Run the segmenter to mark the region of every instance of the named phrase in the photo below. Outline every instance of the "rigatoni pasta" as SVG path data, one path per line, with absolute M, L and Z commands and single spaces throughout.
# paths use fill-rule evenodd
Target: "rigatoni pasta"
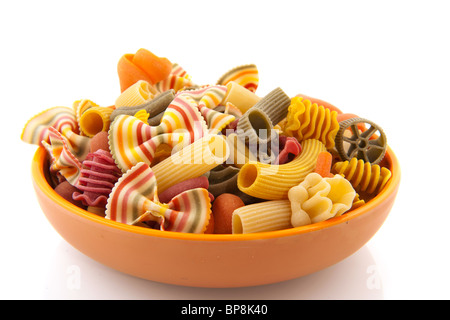
M 232 218 L 232 230 L 233 234 L 241 234 L 261 232 L 273 231 L 291 228 L 291 205 L 289 200 L 272 200 L 274 201 L 269 201 L 247 205 L 234 210 Z
M 165 190 L 169 187 L 179 182 L 202 175 L 223 162 L 227 159 L 229 152 L 228 146 L 223 136 L 219 135 L 208 135 L 190 144 L 173 155 L 152 167 L 158 181 L 158 188 L 161 192 Z
M 269 200 L 287 199 L 288 192 L 290 188 L 298 184 L 311 172 L 315 169 L 316 161 L 319 153 L 326 150 L 325 145 L 317 139 L 310 139 L 303 142 L 302 147 L 302 153 L 290 162 L 280 165 L 269 164 L 260 162 L 254 163 L 247 163 L 240 170 L 238 178 L 238 186 L 241 191 L 258 198 Z
M 134 84 L 129 87 L 123 92 L 118 97 L 115 102 L 115 108 L 124 107 L 132 107 L 140 105 L 152 99 L 157 92 L 148 82 L 143 80 L 139 80 Z

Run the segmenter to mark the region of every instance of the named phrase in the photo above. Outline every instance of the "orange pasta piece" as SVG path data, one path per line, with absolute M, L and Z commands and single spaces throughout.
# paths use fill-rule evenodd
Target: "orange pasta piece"
M 305 99 L 307 99 L 311 101 L 311 103 L 315 103 L 320 106 L 321 105 L 326 108 L 330 109 L 330 111 L 335 111 L 339 114 L 341 114 L 343 113 L 340 109 L 333 105 L 325 101 L 312 97 L 303 94 L 299 94 L 295 96 L 301 97 Z
M 331 169 L 333 157 L 331 153 L 327 151 L 323 151 L 318 154 L 315 170 L 314 172 L 319 174 L 324 178 L 333 177 L 333 174 L 331 173 Z
M 161 58 L 155 55 L 151 52 L 145 49 L 139 49 L 134 56 L 133 62 L 146 73 L 151 80 L 151 83 L 154 84 L 167 78 L 171 72 L 172 68 L 172 63 L 166 58 Z
M 167 78 L 172 70 L 172 63 L 167 59 L 158 57 L 146 49 L 140 49 L 134 54 L 124 54 L 120 59 L 118 63 L 117 70 L 119 77 L 121 92 L 125 91 L 129 87 L 138 81 L 143 80 L 149 82 L 150 84 L 154 84 Z
M 140 80 L 144 80 L 150 83 L 152 83 L 151 79 L 145 72 L 135 65 L 132 61 L 134 54 L 124 54 L 120 59 L 118 63 L 117 70 L 119 77 L 121 92 L 125 91 L 129 87 L 135 83 Z
M 351 113 L 340 113 L 342 114 L 338 114 L 337 117 L 338 122 L 340 122 L 353 118 L 359 118 L 359 116 L 355 114 Z M 359 123 L 357 126 L 360 131 L 363 132 L 367 130 L 366 126 L 362 123 Z

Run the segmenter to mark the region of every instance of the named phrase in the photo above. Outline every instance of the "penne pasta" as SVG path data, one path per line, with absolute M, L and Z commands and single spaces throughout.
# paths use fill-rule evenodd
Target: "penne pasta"
M 261 232 L 273 231 L 291 228 L 291 204 L 289 200 L 274 200 L 272 201 L 268 201 L 247 205 L 234 210 L 232 217 L 232 234 L 241 234 Z
M 255 104 L 252 108 L 261 110 L 269 117 L 273 125 L 275 125 L 285 118 L 288 112 L 288 109 L 291 103 L 291 99 L 284 92 L 281 88 L 275 88 Z

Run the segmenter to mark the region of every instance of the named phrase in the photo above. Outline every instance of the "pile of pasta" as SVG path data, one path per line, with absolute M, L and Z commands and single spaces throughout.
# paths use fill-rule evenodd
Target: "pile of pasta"
M 391 173 L 384 156 L 387 148 L 385 133 L 377 124 L 353 114 L 345 113 L 329 103 L 300 94 L 291 98 L 279 87 L 262 96 L 257 94 L 259 75 L 254 63 L 235 67 L 210 84 L 197 84 L 181 66 L 141 48 L 135 54 L 123 54 L 117 65 L 121 91 L 112 105 L 102 106 L 88 99 L 76 100 L 71 107 L 53 107 L 36 114 L 25 124 L 21 138 L 25 142 L 45 148 L 48 155 L 49 182 L 58 194 L 74 204 L 90 212 L 121 223 L 165 231 L 199 233 L 255 233 L 303 226 L 336 217 L 363 205 L 377 195 L 390 179 Z M 228 228 L 216 228 L 225 224 Z

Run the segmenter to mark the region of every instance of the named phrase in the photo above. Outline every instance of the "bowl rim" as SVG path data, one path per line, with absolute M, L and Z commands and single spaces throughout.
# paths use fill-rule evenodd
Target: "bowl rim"
M 47 151 L 44 147 L 40 146 L 35 153 L 32 161 L 31 172 L 35 185 L 52 201 L 79 217 L 104 226 L 140 235 L 171 239 L 197 241 L 241 241 L 279 238 L 317 231 L 349 221 L 362 215 L 385 201 L 398 186 L 400 181 L 400 168 L 398 160 L 394 153 L 389 146 L 387 148 L 386 159 L 389 164 L 391 173 L 391 177 L 381 192 L 375 197 L 362 206 L 346 213 L 340 216 L 316 223 L 303 226 L 280 230 L 243 234 L 201 234 L 185 233 L 170 231 L 164 231 L 138 226 L 129 225 L 104 218 L 93 213 L 87 211 L 71 203 L 55 192 L 45 177 L 44 170 L 44 162 L 47 156 Z

